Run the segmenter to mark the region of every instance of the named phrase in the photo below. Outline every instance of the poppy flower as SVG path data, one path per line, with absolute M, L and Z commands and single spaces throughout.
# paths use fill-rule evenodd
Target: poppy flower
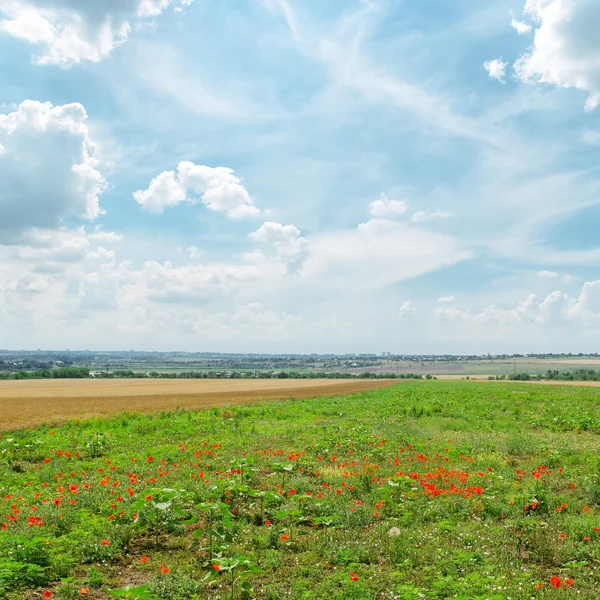
M 105 546 L 109 546 L 110 545 L 110 541 L 105 539 L 101 541 L 101 545 Z
M 79 591 L 80 594 L 85 595 L 89 594 L 89 588 L 80 588 Z
M 43 597 L 46 598 L 52 598 L 52 593 L 48 590 L 47 590 L 43 593 Z
M 212 565 L 214 570 L 216 571 L 220 571 L 221 570 L 220 566 L 216 563 L 215 563 Z
M 161 573 L 164 574 L 168 574 L 170 570 L 168 567 L 165 567 L 161 569 Z
M 289 536 L 286 535 L 286 534 L 282 534 L 284 535 L 281 535 L 281 540 L 285 541 L 289 540 Z
M 141 563 L 145 563 L 149 561 L 149 557 L 147 556 L 143 556 L 140 560 Z
M 572 586 L 574 584 L 574 580 L 570 578 L 565 578 L 564 580 L 564 584 L 568 586 Z
M 349 577 L 351 581 L 357 581 L 359 580 L 359 576 L 354 572 L 351 572 Z
M 560 588 L 562 583 L 560 578 L 556 576 L 552 576 L 550 579 L 550 583 L 553 587 L 557 589 Z

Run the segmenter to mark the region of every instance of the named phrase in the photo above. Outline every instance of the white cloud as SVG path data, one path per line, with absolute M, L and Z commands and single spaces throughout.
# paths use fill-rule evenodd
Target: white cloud
M 452 295 L 448 296 L 443 296 L 438 298 L 438 302 L 444 304 L 451 303 L 455 301 L 456 301 L 457 297 L 455 295 Z
M 398 319 L 403 319 L 415 313 L 418 310 L 414 306 L 412 301 L 405 301 L 400 307 L 398 313 Z
M 306 325 L 304 321 L 301 317 L 285 314 L 287 313 L 279 314 L 272 310 L 265 309 L 263 305 L 259 303 L 252 303 L 247 305 L 239 306 L 231 316 L 229 320 L 230 324 L 239 330 L 245 331 L 249 330 L 260 331 L 266 334 L 280 333 L 285 331 L 289 333 L 289 329 L 295 329 Z
M 173 171 L 165 171 L 153 179 L 147 189 L 134 192 L 134 199 L 145 209 L 152 213 L 158 214 L 163 212 L 167 206 L 172 206 L 185 202 L 192 204 L 196 203 L 199 199 L 210 209 L 217 212 L 222 212 L 234 219 L 254 217 L 260 215 L 260 210 L 255 206 L 254 201 L 238 177 L 233 174 L 233 170 L 225 167 L 218 167 L 214 168 L 195 164 L 189 161 L 179 162 L 176 175 Z
M 511 25 L 517 32 L 520 35 L 524 35 L 530 33 L 532 30 L 532 26 L 524 22 L 512 18 Z
M 433 211 L 418 211 L 414 212 L 411 216 L 411 221 L 415 223 L 436 219 L 445 219 L 453 217 L 453 213 L 446 211 L 438 210 Z
M 490 78 L 495 79 L 501 82 L 501 83 L 505 83 L 505 75 L 506 71 L 507 63 L 500 58 L 484 62 L 484 69 L 487 71 Z
M 592 145 L 600 145 L 600 131 L 596 130 L 592 130 L 588 129 L 582 135 L 582 140 L 586 143 Z
M 600 37 L 598 33 L 600 22 L 600 4 L 595 0 L 527 0 L 524 11 L 536 22 L 533 45 L 514 65 L 515 74 L 522 81 L 528 83 L 535 82 L 549 84 L 564 88 L 574 88 L 588 92 L 586 110 L 593 110 L 600 102 Z
M 580 294 L 576 300 L 570 303 L 569 310 L 569 315 L 574 317 L 593 318 L 600 318 L 600 280 L 585 282 Z
M 472 325 L 507 325 L 530 324 L 547 328 L 558 327 L 576 323 L 574 322 L 600 324 L 600 281 L 585 282 L 578 297 L 572 297 L 560 290 L 553 291 L 540 301 L 534 294 L 530 294 L 526 299 L 513 308 L 499 308 L 494 305 L 488 306 L 477 312 L 450 307 L 438 306 L 435 311 L 437 316 L 450 321 L 457 321 Z
M 271 221 L 267 221 L 259 229 L 249 235 L 250 239 L 265 245 L 271 245 L 275 250 L 279 259 L 285 262 L 290 270 L 294 271 L 299 268 L 310 253 L 310 246 L 307 240 L 301 236 L 300 230 L 293 225 L 284 225 Z
M 201 250 L 194 246 L 190 246 L 187 250 L 188 255 L 191 260 L 195 260 L 201 257 L 203 254 L 202 250 Z
M 86 123 L 87 115 L 82 104 L 71 104 L 53 107 L 51 103 L 28 100 L 20 104 L 16 111 L 6 114 L 0 114 L 0 142 L 5 150 L 0 156 L 0 241 L 16 240 L 30 227 L 53 229 L 59 227 L 65 218 L 72 217 L 93 220 L 102 213 L 98 199 L 106 187 L 106 182 L 97 168 L 97 163 L 93 157 L 94 145 L 90 138 Z
M 357 228 L 326 232 L 308 237 L 312 251 L 305 264 L 301 274 L 320 288 L 347 289 L 362 291 L 378 288 L 433 271 L 471 257 L 470 252 L 455 238 L 395 220 L 373 219 L 365 223 L 359 224 Z
M 173 171 L 166 171 L 152 179 L 148 188 L 144 191 L 138 190 L 133 195 L 136 202 L 149 212 L 156 214 L 163 213 L 166 207 L 176 205 L 188 200 L 186 190 L 177 179 Z
M 404 200 L 399 200 L 389 199 L 383 192 L 380 197 L 380 198 L 370 203 L 369 208 L 371 216 L 378 218 L 395 218 L 402 215 L 408 211 L 409 207 L 409 203 Z
M 542 270 L 537 273 L 537 276 L 541 278 L 553 278 L 558 276 L 558 273 L 554 271 Z
M 141 20 L 159 16 L 167 7 L 172 6 L 177 10 L 190 5 L 193 0 L 0 0 L 0 24 L 0 31 L 41 48 L 41 54 L 33 56 L 34 63 L 42 65 L 58 65 L 62 67 L 69 67 L 84 61 L 97 62 L 109 56 L 112 51 L 127 40 L 132 30 Z

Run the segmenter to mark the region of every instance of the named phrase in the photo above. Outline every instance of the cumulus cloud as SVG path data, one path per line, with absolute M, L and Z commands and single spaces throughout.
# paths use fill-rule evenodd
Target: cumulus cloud
M 288 266 L 289 270 L 295 271 L 299 268 L 310 253 L 310 246 L 308 241 L 302 237 L 299 229 L 293 225 L 284 225 L 271 221 L 267 221 L 259 229 L 249 235 L 250 239 L 262 244 L 272 246 L 275 250 L 279 259 L 285 262 Z
M 34 55 L 33 59 L 36 64 L 69 67 L 84 61 L 97 62 L 109 56 L 112 51 L 128 39 L 132 30 L 141 20 L 157 17 L 167 8 L 171 6 L 178 10 L 190 5 L 194 0 L 0 0 L 0 32 L 25 41 L 40 48 L 40 54 Z
M 490 78 L 495 79 L 501 82 L 501 83 L 505 83 L 505 76 L 507 64 L 500 58 L 495 59 L 484 62 L 484 69 L 487 71 Z
M 451 295 L 449 296 L 443 296 L 438 298 L 438 302 L 444 304 L 451 303 L 455 301 L 457 299 L 455 295 Z
M 511 21 L 511 26 L 516 30 L 519 35 L 524 35 L 530 33 L 532 30 L 532 26 L 522 21 L 517 20 L 513 17 Z
M 543 83 L 565 88 L 574 88 L 587 92 L 586 110 L 593 110 L 600 102 L 600 38 L 598 31 L 600 24 L 600 3 L 595 0 L 527 0 L 524 10 L 535 23 L 534 40 L 530 49 L 516 61 L 514 68 L 516 76 L 522 81 L 528 83 Z
M 184 202 L 194 204 L 200 201 L 211 210 L 224 213 L 229 217 L 235 219 L 254 217 L 260 215 L 260 210 L 255 206 L 253 198 L 242 184 L 241 179 L 235 175 L 232 169 L 224 167 L 212 167 L 197 165 L 188 161 L 182 161 L 177 168 L 177 173 L 170 171 L 165 171 L 153 179 L 147 189 L 134 192 L 134 199 L 145 209 L 154 214 L 162 213 L 166 207 L 180 204 Z
M 532 324 L 546 327 L 559 326 L 578 321 L 584 323 L 593 322 L 600 323 L 600 280 L 585 282 L 578 297 L 573 297 L 560 290 L 553 291 L 541 300 L 533 293 L 528 296 L 514 308 L 501 308 L 491 305 L 475 312 L 454 307 L 438 306 L 435 311 L 437 316 L 450 321 L 458 321 L 472 325 L 493 325 Z
M 415 313 L 418 310 L 414 306 L 412 301 L 405 301 L 400 307 L 398 313 L 398 319 L 403 319 Z
M 97 169 L 97 162 L 93 157 L 94 145 L 89 136 L 86 111 L 80 103 L 54 106 L 50 103 L 27 100 L 20 104 L 14 112 L 0 115 L 0 143 L 4 149 L 0 156 L 0 243 L 18 240 L 20 235 L 29 228 L 58 228 L 67 217 L 93 220 L 102 213 L 99 197 L 106 188 L 106 181 Z
M 399 200 L 389 199 L 383 192 L 380 197 L 380 198 L 370 203 L 369 208 L 371 216 L 378 218 L 394 218 L 402 215 L 408 211 L 409 207 L 409 203 L 405 200 Z

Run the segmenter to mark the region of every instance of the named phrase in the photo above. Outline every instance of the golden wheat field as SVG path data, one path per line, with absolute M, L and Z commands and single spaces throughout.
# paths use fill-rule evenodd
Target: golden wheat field
M 324 379 L 309 380 L 148 380 L 110 379 L 106 380 L 76 379 L 34 380 L 0 381 L 0 430 L 37 426 L 42 423 L 55 423 L 70 418 L 84 418 L 116 413 L 124 411 L 151 412 L 180 408 L 191 410 L 294 397 L 310 397 L 353 393 L 388 386 L 396 382 L 392 380 L 378 380 L 344 381 Z

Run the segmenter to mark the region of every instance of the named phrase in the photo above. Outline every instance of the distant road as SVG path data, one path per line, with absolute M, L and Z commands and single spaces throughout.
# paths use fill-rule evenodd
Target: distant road
M 199 379 L 195 380 L 109 379 L 57 379 L 53 380 L 26 380 L 0 381 L 0 430 L 34 427 L 42 423 L 61 422 L 70 418 L 83 418 L 117 413 L 122 411 L 151 412 L 181 408 L 189 410 L 229 406 L 235 404 L 296 397 L 310 397 L 352 393 L 385 387 L 401 382 L 397 380 L 343 380 L 323 379 L 301 380 L 285 379 L 247 380 L 239 379 L 215 380 Z

